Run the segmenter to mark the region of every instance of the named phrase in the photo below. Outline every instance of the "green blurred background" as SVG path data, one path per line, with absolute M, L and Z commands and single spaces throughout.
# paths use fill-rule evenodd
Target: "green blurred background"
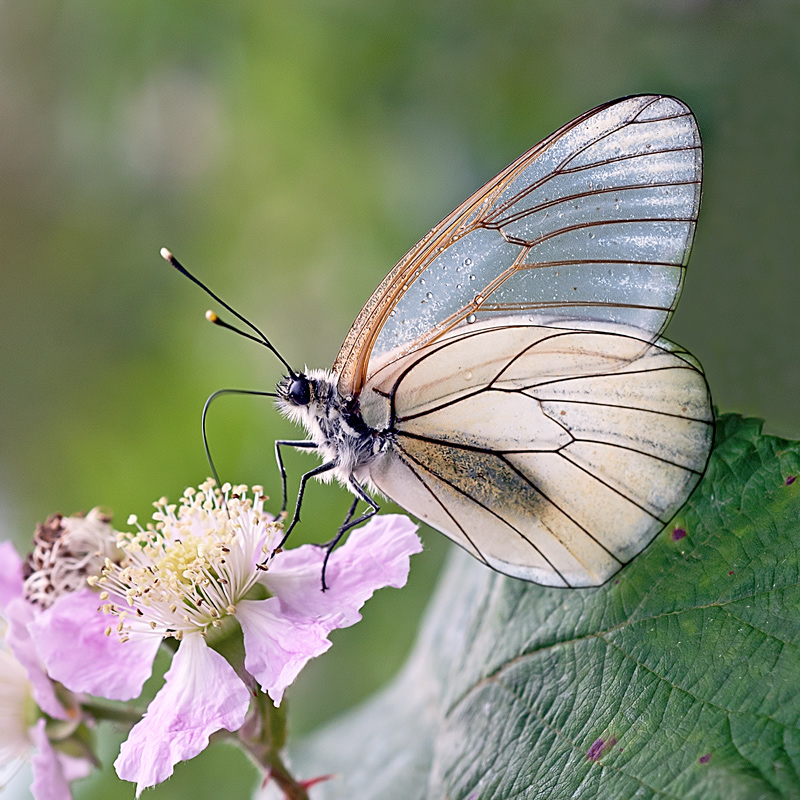
M 697 113 L 705 144 L 705 197 L 685 293 L 668 334 L 701 358 L 718 407 L 766 418 L 768 432 L 799 436 L 800 351 L 795 333 L 800 282 L 800 3 L 790 2 L 655 0 L 588 2 L 301 0 L 274 2 L 11 0 L 0 4 L 0 269 L 3 307 L 0 517 L 4 534 L 23 541 L 37 521 L 56 509 L 69 513 L 99 504 L 113 508 L 120 523 L 164 493 L 173 498 L 208 474 L 198 429 L 205 396 L 221 387 L 270 389 L 281 373 L 271 354 L 202 321 L 210 301 L 157 256 L 163 244 L 265 331 L 293 364 L 328 367 L 360 306 L 395 261 L 440 218 L 521 152 L 578 114 L 604 101 L 641 91 L 676 94 Z M 447 547 L 442 536 L 425 531 L 426 553 L 416 557 L 408 591 L 386 590 L 367 606 L 363 624 L 334 635 L 336 647 L 308 668 L 289 696 L 293 729 L 300 734 L 374 690 L 396 670 L 408 648 Z M 223 478 L 279 489 L 271 441 L 296 434 L 265 400 L 234 398 L 219 400 L 210 422 L 210 442 Z M 257 777 L 236 750 L 216 745 L 149 797 L 248 797 Z M 304 536 L 327 539 L 350 502 L 341 489 L 313 486 L 304 515 Z M 115 783 L 109 769 L 81 785 L 81 797 L 133 797 L 132 786 Z M 286 460 L 294 481 L 315 460 L 297 453 Z

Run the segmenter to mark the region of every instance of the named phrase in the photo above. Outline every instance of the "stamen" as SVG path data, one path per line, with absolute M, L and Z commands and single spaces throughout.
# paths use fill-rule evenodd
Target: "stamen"
M 151 631 L 178 639 L 189 632 L 201 632 L 220 624 L 222 618 L 235 613 L 236 603 L 246 595 L 260 576 L 256 566 L 265 553 L 270 553 L 281 537 L 281 525 L 264 512 L 262 486 L 248 496 L 248 487 L 226 484 L 219 490 L 209 478 L 197 489 L 186 489 L 179 504 L 169 504 L 165 498 L 158 499 L 152 518 L 156 524 L 145 531 L 137 523 L 137 530 L 119 536 L 118 545 L 125 554 L 124 562 L 118 566 L 109 560 L 103 570 L 106 591 L 125 598 L 134 615 L 113 610 L 120 618 L 118 628 L 121 635 L 128 636 L 132 630 Z

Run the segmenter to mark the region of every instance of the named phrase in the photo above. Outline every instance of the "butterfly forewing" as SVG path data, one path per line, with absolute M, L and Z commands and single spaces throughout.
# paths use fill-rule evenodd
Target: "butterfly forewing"
M 386 444 L 359 476 L 500 572 L 551 586 L 595 586 L 603 583 L 649 543 L 685 501 L 705 470 L 713 436 L 713 415 L 707 385 L 699 364 L 685 351 L 660 338 L 680 294 L 700 203 L 701 143 L 694 117 L 683 103 L 667 96 L 635 96 L 602 106 L 577 118 L 515 161 L 432 230 L 397 264 L 370 298 L 347 337 L 332 370 L 341 396 L 356 398 L 365 424 Z
M 388 361 L 426 345 L 458 326 L 467 326 L 486 318 L 514 315 L 539 325 L 595 328 L 601 325 L 623 325 L 636 329 L 642 338 L 655 339 L 664 328 L 679 295 L 699 205 L 701 172 L 700 138 L 693 116 L 684 103 L 669 97 L 639 95 L 600 107 L 571 122 L 518 159 L 438 225 L 404 257 L 373 294 L 348 335 L 334 365 L 342 395 L 357 395 L 368 376 Z
M 667 341 L 646 342 L 621 330 L 598 332 L 519 325 L 510 317 L 497 325 L 493 320 L 454 332 L 380 370 L 367 384 L 361 402 L 367 424 L 388 423 L 396 435 L 395 446 L 370 468 L 370 479 L 380 491 L 443 532 L 498 571 L 551 586 L 591 586 L 603 583 L 649 543 L 683 502 L 704 471 L 713 433 L 713 418 L 705 379 L 695 364 Z

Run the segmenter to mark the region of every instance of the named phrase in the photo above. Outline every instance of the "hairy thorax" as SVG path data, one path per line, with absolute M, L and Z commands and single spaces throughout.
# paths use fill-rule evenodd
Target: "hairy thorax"
M 325 464 L 333 460 L 337 466 L 326 475 L 319 476 L 321 480 L 329 479 L 335 475 L 345 485 L 351 476 L 361 481 L 366 477 L 368 467 L 381 453 L 385 452 L 391 441 L 391 433 L 386 430 L 377 430 L 367 425 L 362 416 L 357 399 L 347 400 L 340 395 L 336 387 L 336 377 L 326 370 L 310 370 L 305 375 L 310 387 L 310 398 L 307 404 L 297 405 L 286 396 L 292 379 L 286 378 L 278 384 L 278 407 L 283 414 L 306 429 L 311 440 L 316 444 Z

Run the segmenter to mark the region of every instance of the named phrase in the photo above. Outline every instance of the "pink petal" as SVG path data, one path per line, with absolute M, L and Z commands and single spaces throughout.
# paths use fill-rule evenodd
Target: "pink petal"
M 350 626 L 362 618 L 358 610 L 378 587 L 404 585 L 408 575 L 410 554 L 421 551 L 421 543 L 415 532 L 417 527 L 404 516 L 386 515 L 375 519 L 363 527 L 352 532 L 346 543 L 331 556 L 326 574 L 329 590 L 321 592 L 321 570 L 325 553 L 322 549 L 309 545 L 279 554 L 262 580 L 275 596 L 265 601 L 239 601 L 236 614 L 244 632 L 245 666 L 276 704 L 280 703 L 284 692 L 307 662 L 329 648 L 328 633 L 335 628 Z
M 57 698 L 52 681 L 48 676 L 44 665 L 39 655 L 36 645 L 29 632 L 29 627 L 36 617 L 35 607 L 26 601 L 21 596 L 9 602 L 5 610 L 8 628 L 5 638 L 10 650 L 24 668 L 31 683 L 33 696 L 39 708 L 55 719 L 67 720 L 68 716 L 61 702 Z
M 144 683 L 151 674 L 153 661 L 161 641 L 161 636 L 133 633 L 127 642 L 122 643 L 114 629 L 109 637 L 104 634 L 109 625 L 113 628 L 118 618 L 103 613 L 98 608 L 101 602 L 98 594 L 87 587 L 76 592 L 60 596 L 53 605 L 36 616 L 29 629 L 50 676 L 74 692 L 84 692 L 116 700 L 128 700 L 138 697 Z
M 361 620 L 359 609 L 376 590 L 385 586 L 401 587 L 407 582 L 410 555 L 422 551 L 422 545 L 416 533 L 417 526 L 403 515 L 381 515 L 351 532 L 345 544 L 332 552 L 326 571 L 327 591 L 321 592 L 321 572 L 325 551 L 312 545 L 305 545 L 279 554 L 262 579 L 271 592 L 280 599 L 284 609 L 300 616 L 325 622 L 329 629 L 349 626 Z
M 45 719 L 39 719 L 29 732 L 37 749 L 31 760 L 33 772 L 31 791 L 35 800 L 70 800 L 71 796 L 70 783 L 79 778 L 85 777 L 91 772 L 91 764 L 88 759 L 69 757 L 54 750 L 45 732 Z
M 245 668 L 268 694 L 276 705 L 280 704 L 284 691 L 310 659 L 326 651 L 332 644 L 327 640 L 328 628 L 310 619 L 299 617 L 283 610 L 279 598 L 274 597 L 263 601 L 239 601 L 236 614 L 243 631 L 245 650 Z
M 12 542 L 5 541 L 0 543 L 0 613 L 5 613 L 5 608 L 12 599 L 23 596 L 22 560 Z
M 63 753 L 57 752 L 56 756 L 59 762 L 63 776 L 70 784 L 74 781 L 88 776 L 91 772 L 93 765 L 89 759 L 70 756 Z
M 207 746 L 212 733 L 222 728 L 232 731 L 238 729 L 244 721 L 250 701 L 249 692 L 228 662 L 220 655 L 208 647 L 200 634 L 192 634 L 184 638 L 165 677 L 165 684 L 151 703 L 143 719 L 136 724 L 123 744 L 115 764 L 117 774 L 122 779 L 137 783 L 137 798 L 143 789 L 155 785 L 170 776 L 176 763 L 193 758 Z

